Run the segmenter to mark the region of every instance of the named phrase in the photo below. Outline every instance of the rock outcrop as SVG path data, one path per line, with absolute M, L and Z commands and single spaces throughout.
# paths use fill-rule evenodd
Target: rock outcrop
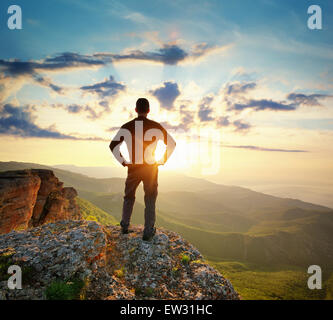
M 38 226 L 45 223 L 68 219 L 82 219 L 79 208 L 75 201 L 77 194 L 74 188 L 63 187 L 63 183 L 61 183 L 51 170 L 33 169 L 28 170 L 23 170 L 0 172 L 0 234 L 9 232 L 12 230 L 24 230 L 30 227 Z
M 25 231 L 14 231 L 0 236 L 0 257 L 7 257 L 7 263 L 20 265 L 30 272 L 23 272 L 23 288 L 19 290 L 9 290 L 6 281 L 0 273 L 0 299 L 46 299 L 52 285 L 60 281 L 69 285 L 79 279 L 85 284 L 80 290 L 81 298 L 84 292 L 84 299 L 236 299 L 240 297 L 227 279 L 206 263 L 198 250 L 176 233 L 159 228 L 151 243 L 142 241 L 142 226 L 132 227 L 130 234 L 122 235 L 119 226 L 103 226 L 96 222 L 83 220 L 77 221 L 64 220 L 39 226 Z

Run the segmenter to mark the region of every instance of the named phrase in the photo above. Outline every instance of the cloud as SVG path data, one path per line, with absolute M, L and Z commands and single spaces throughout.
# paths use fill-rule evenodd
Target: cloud
M 101 98 L 111 97 L 117 95 L 120 91 L 124 91 L 126 88 L 126 86 L 114 80 L 113 76 L 110 76 L 109 79 L 105 79 L 105 81 L 97 83 L 92 85 L 82 86 L 80 89 L 86 92 L 98 94 L 97 95 Z M 106 102 L 104 101 L 100 103 L 102 104 L 101 105 L 105 107 L 106 106 Z
M 235 127 L 235 131 L 240 132 L 248 131 L 252 126 L 248 123 L 243 121 L 244 120 L 236 120 L 232 122 L 233 126 Z
M 59 94 L 60 94 L 64 92 L 64 90 L 63 88 L 59 86 L 54 84 L 48 79 L 36 74 L 32 75 L 32 76 L 35 81 L 42 86 L 50 88 L 53 91 Z
M 165 109 L 169 110 L 173 109 L 174 105 L 173 105 L 176 98 L 180 95 L 180 91 L 177 83 L 173 82 L 164 82 L 162 86 L 153 90 L 150 90 L 149 93 L 156 97 L 160 103 L 160 106 Z
M 237 82 L 226 85 L 224 89 L 224 101 L 228 107 L 227 111 L 242 111 L 246 109 L 251 109 L 257 111 L 267 110 L 276 111 L 292 111 L 297 109 L 300 105 L 315 106 L 321 106 L 319 100 L 326 99 L 333 96 L 325 94 L 310 94 L 308 95 L 300 93 L 291 93 L 287 95 L 287 101 L 275 101 L 271 99 L 252 99 L 246 98 L 246 94 L 251 90 L 255 89 L 257 86 L 256 82 Z
M 252 109 L 256 111 L 266 110 L 281 111 L 291 111 L 296 109 L 298 105 L 293 103 L 289 104 L 284 102 L 277 102 L 272 100 L 264 99 L 257 100 L 253 99 L 249 99 L 246 103 L 234 103 L 228 108 L 229 112 L 230 110 L 241 111 L 245 109 Z
M 94 57 L 102 59 L 105 62 L 119 62 L 129 60 L 139 60 L 152 62 L 159 63 L 166 65 L 176 65 L 182 62 L 189 60 L 195 60 L 203 57 L 215 51 L 219 50 L 223 50 L 227 47 L 222 46 L 222 47 L 210 45 L 206 43 L 202 43 L 196 44 L 191 48 L 187 51 L 176 44 L 163 43 L 160 48 L 154 51 L 130 50 L 132 51 L 124 52 L 119 54 L 109 53 L 104 53 L 94 54 Z
M 83 140 L 91 140 L 95 141 L 104 140 L 104 139 L 96 137 L 90 137 L 86 138 L 82 137 L 78 137 L 61 133 L 57 131 L 54 127 L 54 125 L 47 128 L 42 128 L 35 124 L 35 118 L 31 112 L 34 109 L 28 106 L 24 107 L 17 107 L 10 104 L 7 104 L 0 106 L 0 135 L 9 135 L 21 137 L 30 137 L 47 138 L 60 139 Z
M 70 113 L 80 113 L 84 108 L 85 107 L 75 104 L 71 104 L 73 105 L 68 105 L 67 107 L 67 111 Z
M 125 85 L 115 81 L 111 75 L 109 78 L 97 83 L 90 85 L 79 87 L 82 92 L 96 95 L 103 100 L 99 101 L 97 100 L 98 103 L 94 106 L 86 105 L 72 104 L 68 105 L 60 103 L 50 105 L 54 108 L 59 108 L 65 110 L 69 113 L 74 114 L 79 114 L 86 113 L 88 118 L 93 120 L 97 119 L 101 117 L 106 113 L 110 113 L 109 101 L 107 101 L 108 98 L 116 96 L 120 92 L 126 90 L 126 86 Z
M 106 62 L 95 54 L 91 55 L 82 55 L 77 53 L 69 52 L 65 52 L 54 57 L 46 58 L 38 67 L 38 69 L 47 70 L 80 68 L 104 66 Z
M 299 153 L 306 152 L 309 152 L 306 150 L 288 149 L 284 149 L 270 148 L 256 146 L 250 145 L 222 145 L 222 147 L 233 148 L 246 149 L 258 151 L 278 152 Z
M 205 96 L 201 101 L 199 105 L 199 109 L 198 114 L 199 119 L 204 122 L 213 121 L 214 119 L 211 115 L 213 112 L 213 108 L 210 107 L 211 104 L 214 98 L 210 96 Z
M 232 44 L 224 45 L 221 46 L 217 45 L 213 45 L 204 42 L 193 45 L 192 47 L 189 51 L 188 60 L 191 61 L 199 61 L 208 56 L 212 54 L 217 54 L 225 51 L 232 47 Z
M 127 53 L 117 54 L 110 54 L 112 53 L 100 55 L 100 57 L 112 59 L 110 61 L 138 60 L 148 61 L 160 63 L 167 65 L 175 65 L 184 60 L 188 57 L 188 53 L 183 49 L 176 45 L 164 44 L 161 48 L 156 51 L 151 51 L 153 52 L 148 51 L 134 50 Z
M 7 75 L 13 76 L 13 77 L 21 75 L 32 75 L 40 72 L 51 71 L 63 70 L 75 68 L 80 68 L 94 66 L 100 66 L 106 63 L 100 59 L 95 59 L 94 56 L 82 55 L 74 53 L 66 52 L 54 57 L 49 58 L 39 61 L 30 61 L 10 60 L 6 60 L 0 59 L 0 67 L 3 72 Z
M 318 100 L 330 98 L 332 97 L 332 95 L 322 94 L 310 94 L 308 95 L 300 93 L 290 93 L 287 97 L 287 99 L 292 101 L 298 105 L 317 106 L 321 106 L 320 102 Z
M 97 110 L 97 108 L 94 108 L 88 105 L 83 106 L 83 105 L 76 104 L 72 104 L 68 105 L 59 103 L 57 104 L 52 104 L 51 107 L 54 108 L 62 109 L 66 111 L 71 114 L 79 114 L 86 113 L 88 118 L 92 120 L 95 120 L 103 116 L 105 113 L 110 111 L 108 105 L 107 106 L 103 106 L 103 110 Z
M 193 46 L 192 51 L 187 52 L 187 51 L 176 44 L 170 44 L 166 43 L 160 45 L 162 46 L 154 51 L 131 50 L 127 52 L 119 53 L 106 52 L 89 54 L 81 54 L 73 52 L 64 52 L 60 54 L 37 61 L 31 61 L 9 60 L 0 59 L 0 67 L 2 71 L 11 76 L 25 75 L 29 75 L 41 72 L 52 71 L 63 71 L 67 69 L 98 67 L 117 61 L 132 60 L 142 60 L 156 62 L 168 65 L 175 65 L 188 58 L 197 58 L 203 56 L 212 50 L 216 48 L 216 46 L 212 46 L 205 43 L 200 43 Z
M 219 127 L 226 127 L 230 125 L 231 124 L 228 116 L 225 116 L 218 118 L 216 124 Z
M 184 61 L 193 61 L 205 56 L 215 50 L 223 48 L 202 43 L 196 44 L 187 50 L 174 43 L 160 43 L 160 47 L 152 51 L 133 50 L 125 51 L 121 53 L 107 52 L 97 52 L 90 54 L 81 54 L 73 52 L 65 52 L 39 60 L 22 61 L 17 59 L 0 59 L 0 97 L 3 102 L 9 95 L 18 90 L 28 81 L 32 81 L 53 91 L 59 94 L 64 94 L 64 88 L 52 83 L 51 80 L 41 74 L 52 72 L 64 72 L 76 69 L 99 68 L 115 62 L 130 61 L 145 61 L 167 65 L 176 65 Z M 13 79 L 15 79 L 15 85 L 8 84 Z
M 237 120 L 232 121 L 229 116 L 223 116 L 216 119 L 215 123 L 218 128 L 225 127 L 231 127 L 235 129 L 233 130 L 240 133 L 244 133 L 248 131 L 252 128 L 251 124 L 239 119 Z
M 227 84 L 225 88 L 225 93 L 229 95 L 238 94 L 243 94 L 247 92 L 252 89 L 256 88 L 257 84 L 254 82 L 244 82 L 246 83 L 239 82 L 235 82 L 237 83 Z
M 185 105 L 181 105 L 180 108 L 179 112 L 180 118 L 180 122 L 177 124 L 171 124 L 167 122 L 161 122 L 161 125 L 168 130 L 181 130 L 186 131 L 190 130 L 192 124 L 193 126 L 194 122 L 194 117 L 193 113 L 189 110 L 187 108 Z
M 7 97 L 14 91 L 17 91 L 23 85 L 25 81 L 31 80 L 41 86 L 46 87 L 59 94 L 64 92 L 63 88 L 59 86 L 54 84 L 50 79 L 43 76 L 38 73 L 37 70 L 42 69 L 41 66 L 42 64 L 38 62 L 23 62 L 15 60 L 6 61 L 4 60 L 0 60 L 0 71 L 2 74 L 0 77 L 0 84 L 5 83 L 1 89 L 1 102 Z M 16 83 L 13 85 L 8 84 L 13 81 Z
M 226 85 L 224 89 L 224 101 L 228 107 L 227 111 L 242 111 L 246 109 L 251 109 L 257 111 L 265 110 L 282 111 L 289 111 L 297 109 L 297 104 L 293 102 L 289 103 L 284 101 L 274 101 L 270 99 L 250 99 L 246 98 L 246 94 L 251 90 L 257 88 L 257 83 L 252 81 L 250 82 L 236 82 Z
M 28 107 L 21 108 L 19 107 L 15 107 L 10 104 L 6 104 L 0 107 L 0 134 L 11 135 L 23 137 L 40 137 L 44 138 L 67 139 L 76 139 L 74 137 L 60 133 L 51 128 L 47 128 L 45 129 L 41 128 L 34 123 L 34 120 Z

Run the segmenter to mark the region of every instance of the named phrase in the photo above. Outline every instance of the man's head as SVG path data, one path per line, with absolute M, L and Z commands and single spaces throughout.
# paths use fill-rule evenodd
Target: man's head
M 139 98 L 136 103 L 136 107 L 135 111 L 140 115 L 146 116 L 149 112 L 150 110 L 149 101 L 145 98 Z

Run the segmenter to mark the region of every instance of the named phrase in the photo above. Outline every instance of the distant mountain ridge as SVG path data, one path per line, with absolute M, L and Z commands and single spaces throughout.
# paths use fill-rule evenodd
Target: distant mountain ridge
M 186 239 L 198 247 L 201 252 L 210 258 L 218 260 L 225 259 L 253 262 L 263 264 L 281 264 L 305 266 L 311 264 L 319 264 L 323 266 L 332 265 L 333 257 L 333 210 L 326 207 L 293 199 L 275 197 L 240 187 L 219 185 L 203 180 L 174 174 L 162 176 L 159 182 L 157 225 L 167 228 L 179 233 Z M 60 169 L 52 168 L 57 176 L 67 185 L 75 187 L 80 197 L 89 201 L 120 221 L 124 184 L 124 178 L 97 179 Z M 142 187 L 139 187 L 132 220 L 134 224 L 143 222 L 144 211 Z M 18 169 L 30 167 L 46 167 L 35 164 L 11 162 L 1 162 L 0 170 Z

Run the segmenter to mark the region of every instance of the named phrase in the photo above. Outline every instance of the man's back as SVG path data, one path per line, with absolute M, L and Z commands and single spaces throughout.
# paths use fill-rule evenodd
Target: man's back
M 115 147 L 124 141 L 127 147 L 129 155 L 129 164 L 133 164 L 137 165 L 144 164 L 152 164 L 156 163 L 155 154 L 156 147 L 159 140 L 163 141 L 166 146 L 176 145 L 174 141 L 164 128 L 157 122 L 149 119 L 143 116 L 138 116 L 138 117 L 122 125 L 120 129 L 110 145 L 111 150 L 113 151 Z M 167 158 L 167 153 L 165 159 L 161 159 L 165 162 Z

